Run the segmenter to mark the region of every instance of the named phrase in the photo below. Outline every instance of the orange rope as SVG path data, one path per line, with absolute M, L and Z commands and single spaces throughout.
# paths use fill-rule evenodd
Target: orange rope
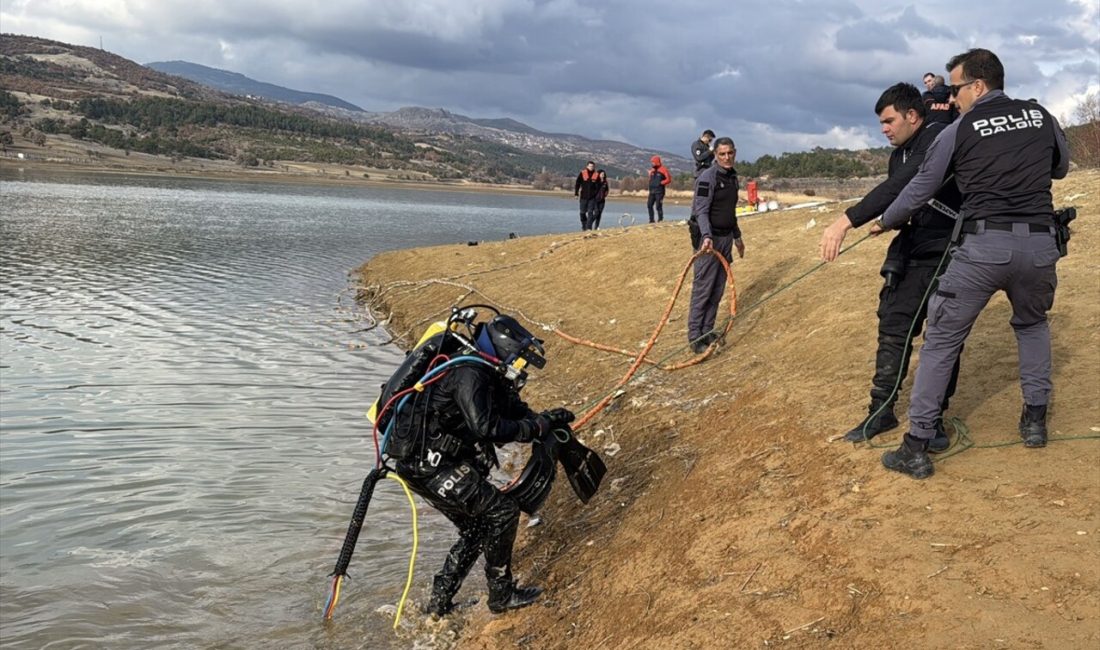
M 730 298 L 729 303 L 730 316 L 719 338 L 724 337 L 732 327 L 733 318 L 736 314 L 736 293 L 733 274 L 728 262 L 717 250 L 710 249 L 695 253 L 685 266 L 678 279 L 670 299 L 658 324 L 641 352 L 636 355 L 630 352 L 571 336 L 555 328 L 554 333 L 568 341 L 606 351 L 613 352 L 635 357 L 634 361 L 623 377 L 599 403 L 578 419 L 574 429 L 578 429 L 585 425 L 601 411 L 613 400 L 618 389 L 627 384 L 643 363 L 649 363 L 670 371 L 685 368 L 699 363 L 708 358 L 715 348 L 713 344 L 700 354 L 687 361 L 665 367 L 646 358 L 667 323 L 685 280 L 687 274 L 697 259 L 704 255 L 710 254 L 718 259 L 726 272 Z

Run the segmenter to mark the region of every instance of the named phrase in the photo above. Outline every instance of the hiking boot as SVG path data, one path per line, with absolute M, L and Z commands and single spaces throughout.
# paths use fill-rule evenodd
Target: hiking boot
M 694 354 L 701 354 L 707 350 L 709 346 L 704 339 L 700 339 L 692 342 L 691 345 L 691 349 Z
M 861 423 L 845 434 L 844 439 L 853 443 L 867 441 L 879 434 L 896 428 L 899 423 L 893 411 L 893 406 L 878 400 L 872 400 L 867 416 Z
M 948 450 L 952 444 L 944 428 L 942 418 L 936 419 L 936 433 L 934 437 L 928 441 L 928 445 L 927 449 L 928 453 L 938 454 Z
M 718 341 L 720 337 L 718 332 L 712 331 L 703 336 L 703 340 L 708 347 L 712 345 Z
M 488 606 L 491 612 L 499 614 L 509 610 L 522 608 L 534 603 L 542 592 L 541 588 L 532 586 L 519 588 L 513 580 L 493 581 L 489 583 L 489 593 Z
M 1046 423 L 1047 405 L 1035 406 L 1025 404 L 1021 414 L 1019 425 L 1019 433 L 1024 442 L 1024 446 L 1030 448 L 1041 448 L 1046 446 L 1048 433 Z
M 887 469 L 905 474 L 915 479 L 924 479 L 930 477 L 935 471 L 931 460 L 927 453 L 927 441 L 916 439 L 906 434 L 902 443 L 898 449 L 883 454 L 882 463 Z

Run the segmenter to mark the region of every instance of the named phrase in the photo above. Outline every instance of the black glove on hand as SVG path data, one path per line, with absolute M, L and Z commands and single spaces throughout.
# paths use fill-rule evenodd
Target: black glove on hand
M 531 442 L 551 430 L 552 426 L 550 419 L 544 415 L 540 414 L 535 416 L 529 420 L 524 422 L 516 436 L 513 442 L 524 443 Z
M 550 422 L 551 426 L 567 425 L 576 419 L 574 413 L 567 409 L 559 407 L 542 412 L 542 416 L 547 418 Z

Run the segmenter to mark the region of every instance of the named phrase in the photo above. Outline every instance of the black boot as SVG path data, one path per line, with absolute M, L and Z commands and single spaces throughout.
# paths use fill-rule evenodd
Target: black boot
M 936 454 L 941 453 L 949 449 L 951 445 L 950 440 L 945 430 L 942 418 L 937 418 L 936 423 L 936 434 L 928 443 L 927 452 Z
M 525 607 L 534 603 L 542 592 L 541 588 L 532 586 L 526 587 L 518 587 L 513 579 L 495 580 L 489 582 L 489 593 L 488 606 L 491 612 L 500 613 L 510 610 Z
M 433 587 L 430 599 L 428 604 L 425 608 L 424 613 L 441 617 L 445 616 L 454 610 L 455 606 L 452 599 L 457 592 L 461 583 L 450 576 L 444 576 L 436 575 L 433 580 Z
M 1024 441 L 1024 446 L 1030 448 L 1041 448 L 1046 446 L 1048 433 L 1046 423 L 1047 405 L 1034 406 L 1025 404 L 1019 421 L 1019 432 Z
M 934 472 L 934 468 L 930 458 L 927 453 L 927 441 L 914 438 L 906 434 L 902 443 L 897 450 L 886 452 L 882 457 L 882 463 L 888 469 L 905 474 L 915 479 L 922 479 L 930 477 Z
M 869 408 L 869 414 L 861 423 L 845 434 L 844 439 L 853 443 L 866 441 L 881 433 L 891 430 L 897 427 L 899 423 L 893 411 L 893 405 L 874 398 Z

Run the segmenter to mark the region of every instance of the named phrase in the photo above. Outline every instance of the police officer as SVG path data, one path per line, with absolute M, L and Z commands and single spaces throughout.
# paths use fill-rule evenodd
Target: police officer
M 745 249 L 736 215 L 736 206 L 738 199 L 738 179 L 734 164 L 736 151 L 734 141 L 726 136 L 716 139 L 714 152 L 716 164 L 704 170 L 696 179 L 690 225 L 693 250 L 714 250 L 732 263 L 732 248 L 736 247 L 739 257 L 743 258 Z M 711 255 L 704 255 L 696 259 L 688 323 L 688 337 L 694 353 L 702 353 L 719 337 L 713 330 L 717 313 L 725 287 L 725 274 L 720 262 Z
M 899 385 L 908 372 L 910 338 L 919 335 L 927 313 L 925 295 L 934 279 L 949 243 L 954 220 L 951 214 L 958 210 L 962 200 L 953 178 L 948 180 L 936 192 L 937 207 L 926 205 L 920 207 L 891 243 L 881 271 L 885 281 L 879 297 L 878 316 L 878 346 L 868 416 L 844 436 L 851 442 L 863 441 L 899 426 L 893 409 Z M 889 160 L 889 177 L 826 229 L 820 244 L 821 256 L 826 262 L 835 260 L 848 230 L 868 223 L 882 213 L 916 174 L 929 146 L 946 125 L 925 120 L 925 107 L 919 90 L 911 84 L 899 83 L 887 89 L 874 106 L 883 132 L 894 149 Z M 943 451 L 950 445 L 941 421 L 937 420 L 937 433 L 930 446 L 930 451 Z M 958 369 L 956 361 L 945 395 L 943 409 L 954 392 Z
M 574 420 L 571 412 L 561 408 L 536 414 L 520 399 L 517 384 L 502 372 L 521 358 L 542 365 L 542 343 L 510 316 L 501 315 L 477 327 L 476 344 L 481 356 L 492 362 L 456 365 L 416 395 L 411 407 L 396 413 L 390 449 L 397 447 L 395 469 L 411 488 L 449 519 L 459 529 L 459 539 L 450 550 L 440 572 L 435 575 L 427 613 L 444 616 L 455 608 L 452 600 L 480 553 L 484 555 L 489 592 L 488 608 L 495 613 L 529 605 L 537 599 L 542 589 L 516 586 L 511 570 L 512 549 L 518 526 L 519 506 L 512 495 L 503 492 L 486 480 L 492 467 L 498 465 L 494 446 L 512 442 L 530 442 L 554 428 Z M 393 437 L 402 442 L 392 445 Z
M 693 143 L 691 147 L 692 154 L 695 164 L 694 176 L 697 178 L 701 173 L 712 165 L 715 157 L 713 150 L 710 144 L 715 139 L 715 134 L 711 129 L 706 129 L 702 134 L 700 138 Z
M 920 171 L 872 227 L 872 233 L 899 227 L 932 195 L 952 171 L 963 196 L 961 230 L 965 235 L 929 304 L 928 324 L 909 408 L 910 429 L 899 448 L 882 455 L 883 466 L 921 480 L 935 472 L 927 453 L 928 443 L 936 434 L 936 419 L 947 388 L 949 374 L 978 315 L 995 292 L 1004 290 L 1012 307 L 1011 325 L 1017 337 L 1021 386 L 1024 402 L 1018 429 L 1026 447 L 1045 447 L 1047 437 L 1046 412 L 1052 386 L 1050 336 L 1047 318 L 1057 283 L 1055 264 L 1058 259 L 1050 180 L 1066 176 L 1070 155 L 1062 131 L 1049 111 L 1033 102 L 1011 99 L 1003 93 L 1004 69 L 996 54 L 984 49 L 972 49 L 948 61 L 952 93 L 961 112 L 960 118 L 946 127 L 928 151 Z

